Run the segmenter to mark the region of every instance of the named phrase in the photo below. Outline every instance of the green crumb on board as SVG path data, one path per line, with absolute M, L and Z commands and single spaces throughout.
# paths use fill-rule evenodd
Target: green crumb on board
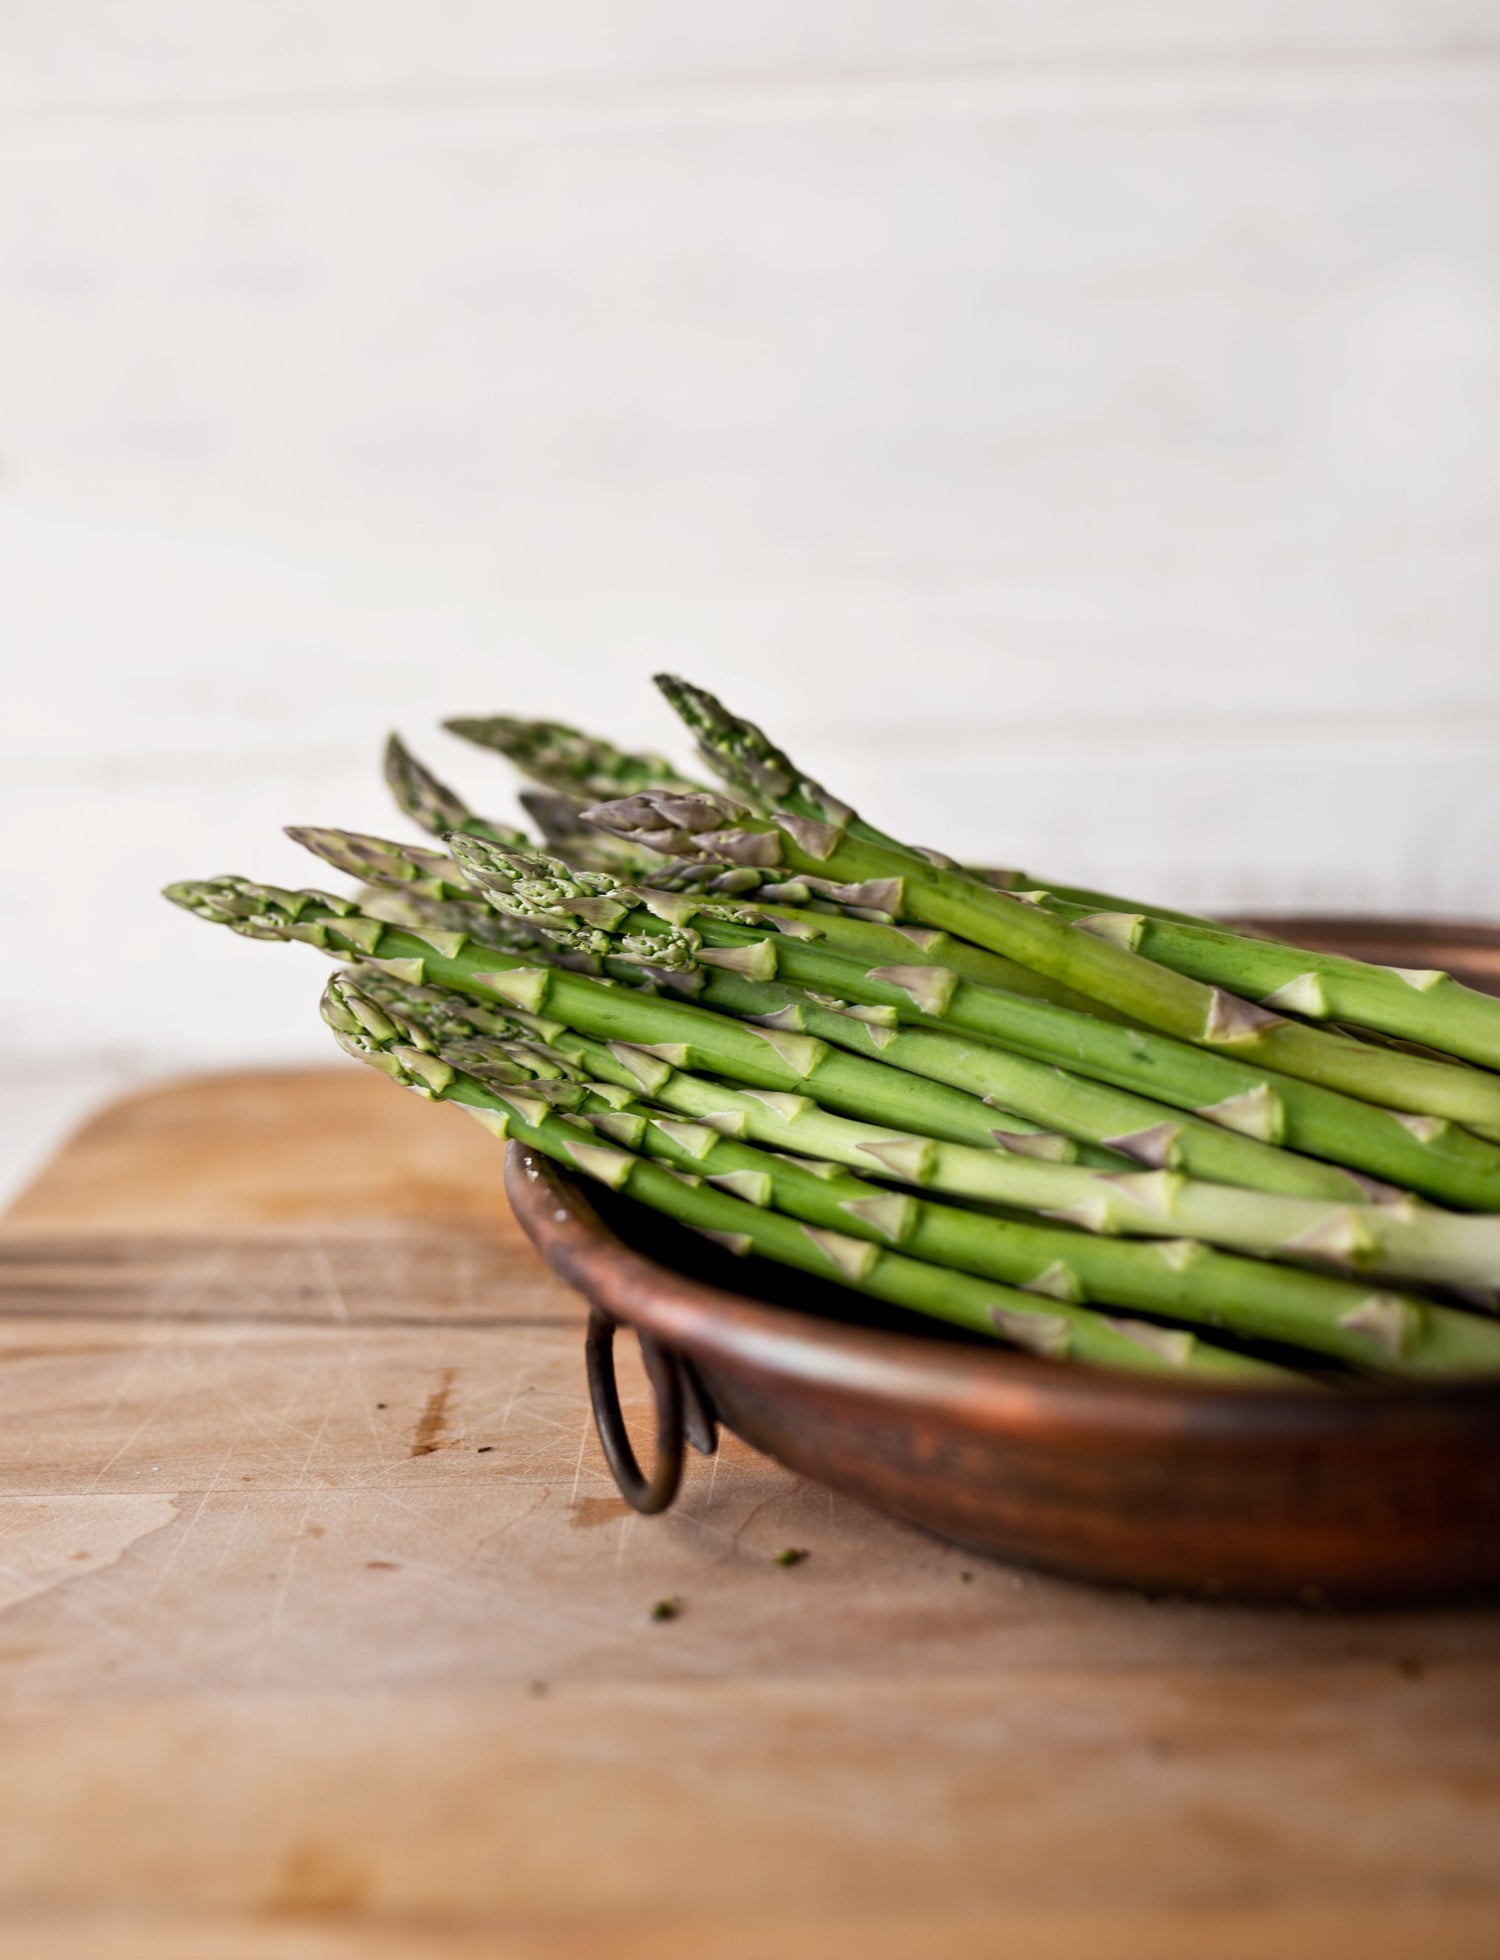
M 676 1619 L 681 1613 L 681 1601 L 679 1596 L 673 1595 L 657 1600 L 652 1607 L 650 1614 L 652 1621 L 666 1621 Z
M 777 1553 L 775 1560 L 776 1565 L 780 1567 L 790 1567 L 801 1563 L 811 1556 L 809 1550 L 798 1548 L 786 1548 Z

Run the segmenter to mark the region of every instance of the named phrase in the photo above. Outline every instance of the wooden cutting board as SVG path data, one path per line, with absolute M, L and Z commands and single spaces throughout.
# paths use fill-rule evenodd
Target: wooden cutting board
M 500 1956 L 500 1960 L 893 1960 L 1012 1952 L 1036 1960 L 1441 1953 L 1449 1960 L 1500 1954 L 1500 1610 L 1325 1618 L 1195 1606 L 1106 1593 L 976 1560 L 806 1485 L 729 1440 L 664 1519 L 637 1519 L 616 1498 L 586 1418 L 579 1304 L 541 1267 L 503 1209 L 498 1148 L 471 1125 L 356 1071 L 196 1078 L 118 1103 L 89 1124 L 0 1222 L 0 1949 L 8 1955 L 217 1960 L 222 1956 Z

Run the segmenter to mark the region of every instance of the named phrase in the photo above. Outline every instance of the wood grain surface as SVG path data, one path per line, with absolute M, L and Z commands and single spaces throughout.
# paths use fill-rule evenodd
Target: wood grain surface
M 500 1960 L 648 1960 L 1026 1955 L 1031 1960 L 1319 1955 L 1384 1960 L 1440 1945 L 1449 1960 L 1500 1952 L 1500 1610 L 1357 1616 L 1254 1613 L 1106 1593 L 973 1559 L 808 1486 L 729 1440 L 662 1520 L 637 1519 L 616 1498 L 586 1420 L 579 1304 L 544 1271 L 503 1209 L 499 1150 L 473 1127 L 353 1071 L 197 1078 L 113 1106 L 81 1133 L 0 1223 L 0 1950 L 52 1960 L 500 1956 Z

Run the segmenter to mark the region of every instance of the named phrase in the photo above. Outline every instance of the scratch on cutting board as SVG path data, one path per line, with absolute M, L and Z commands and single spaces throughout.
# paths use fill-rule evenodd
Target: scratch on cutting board
M 80 1585 L 117 1565 L 148 1538 L 175 1525 L 181 1516 L 178 1500 L 164 1493 L 147 1496 L 56 1494 L 43 1498 L 7 1493 L 0 1516 L 0 1620 L 21 1604 L 45 1594 L 54 1593 L 73 1617 L 107 1629 L 107 1615 L 92 1604 L 95 1588 Z
M 429 1395 L 413 1432 L 410 1456 L 415 1457 L 433 1453 L 439 1448 L 447 1423 L 455 1372 L 452 1368 L 443 1371 L 438 1386 Z

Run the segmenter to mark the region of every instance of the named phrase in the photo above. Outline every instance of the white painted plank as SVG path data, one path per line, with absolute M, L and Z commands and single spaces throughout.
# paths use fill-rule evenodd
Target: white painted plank
M 748 655 L 731 612 L 744 588 L 786 628 L 755 654 L 773 687 L 795 681 L 814 720 L 827 709 L 807 653 L 824 648 L 839 692 L 852 669 L 876 692 L 904 686 L 916 643 L 931 689 L 997 687 L 1001 710 L 1108 712 L 1188 689 L 1195 711 L 1240 712 L 1248 688 L 1325 708 L 1368 690 L 1372 671 L 1407 710 L 1419 685 L 1461 709 L 1493 696 L 1491 539 L 1500 481 L 1485 414 L 1500 395 L 1495 106 L 1401 103 L 1335 121 L 1272 112 L 1227 131 L 1207 117 L 1115 126 L 734 130 L 508 150 L 474 142 L 353 154 L 227 152 L 185 173 L 174 159 L 59 167 L 4 199 L 0 236 L 15 266 L 0 378 L 13 461 L 14 644 L 105 668 L 92 700 L 47 693 L 11 721 L 8 740 L 32 752 L 114 745 L 127 686 L 163 745 L 197 747 L 206 726 L 284 723 L 280 666 L 389 699 L 392 670 L 530 649 L 537 624 L 570 663 L 577 590 L 648 585 L 651 603 L 622 606 L 621 655 L 671 643 L 659 599 L 708 617 L 718 646 Z M 848 625 L 834 642 L 797 625 L 809 585 L 834 594 Z
M 545 7 L 466 0 L 219 0 L 210 8 L 189 0 L 92 0 L 62 8 L 45 0 L 10 0 L 0 12 L 0 102 L 34 111 L 61 107 L 123 107 L 153 115 L 186 105 L 307 97 L 410 96 L 424 93 L 700 85 L 728 78 L 778 86 L 793 80 L 972 71 L 975 67 L 1232 59 L 1276 62 L 1494 52 L 1500 26 L 1490 0 L 1306 0 L 1224 0 L 1210 8 L 1182 0 L 960 0 L 873 8 L 856 0 L 768 0 L 753 9 L 697 0 L 553 0 Z
M 949 847 L 1205 905 L 1298 903 L 1470 912 L 1500 909 L 1494 745 L 1500 699 L 1493 541 L 1500 518 L 1500 92 L 1476 11 L 1244 6 L 1226 10 L 922 9 L 904 19 L 990 50 L 974 87 L 888 37 L 884 78 L 815 89 L 852 14 L 812 7 L 803 48 L 781 46 L 786 90 L 760 114 L 593 108 L 569 34 L 588 10 L 521 27 L 512 8 L 445 17 L 431 37 L 484 87 L 571 75 L 565 113 L 418 97 L 434 73 L 412 70 L 414 114 L 335 114 L 332 93 L 371 91 L 411 23 L 398 8 L 373 9 L 362 69 L 335 8 L 305 16 L 315 74 L 262 15 L 264 66 L 240 57 L 248 13 L 123 9 L 69 39 L 60 11 L 6 10 L 30 48 L 29 102 L 180 101 L 199 121 L 158 141 L 161 118 L 0 149 L 0 639 L 13 666 L 0 725 L 0 811 L 65 877 L 7 853 L 0 900 L 29 945 L 63 946 L 86 901 L 110 981 L 88 960 L 0 974 L 0 1047 L 143 1066 L 323 1050 L 308 1004 L 322 968 L 196 930 L 151 897 L 165 877 L 230 869 L 304 876 L 280 821 L 386 822 L 373 751 L 392 722 L 418 740 L 443 711 L 558 711 L 658 745 L 672 738 L 645 679 L 664 663 L 714 683 L 892 824 Z M 792 17 L 774 9 L 733 32 L 705 9 L 677 53 L 759 90 L 746 47 L 769 49 Z M 1325 33 L 1347 52 L 1397 46 L 1423 60 L 1252 63 L 1207 80 L 1203 63 L 1250 42 L 1272 52 Z M 662 77 L 651 37 L 686 14 L 630 8 L 613 76 Z M 424 745 L 481 802 L 501 800 L 501 772 L 438 736 Z M 232 72 L 246 101 L 323 90 L 294 116 L 214 120 Z M 1104 67 L 1049 82 L 1044 64 L 1087 30 Z

